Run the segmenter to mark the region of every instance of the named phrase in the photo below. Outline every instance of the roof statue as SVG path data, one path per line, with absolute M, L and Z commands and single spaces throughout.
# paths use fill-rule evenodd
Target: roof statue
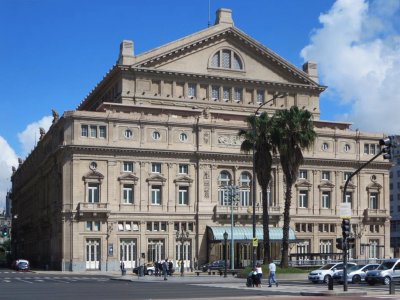
M 40 133 L 40 137 L 39 140 L 42 140 L 45 134 L 45 129 L 41 127 L 39 129 Z
M 52 123 L 53 124 L 57 122 L 59 118 L 59 115 L 57 111 L 53 109 L 52 110 L 52 114 L 53 118 Z

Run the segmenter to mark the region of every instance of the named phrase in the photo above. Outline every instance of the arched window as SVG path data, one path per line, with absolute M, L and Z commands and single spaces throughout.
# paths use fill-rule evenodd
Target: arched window
M 240 205 L 243 206 L 250 206 L 251 204 L 250 189 L 251 177 L 249 173 L 247 172 L 242 172 L 240 176 Z
M 211 59 L 210 66 L 214 68 L 219 68 L 237 70 L 243 70 L 243 63 L 239 55 L 232 50 L 228 49 L 221 49 L 214 53 Z
M 227 198 L 225 195 L 227 192 L 226 187 L 230 184 L 231 180 L 231 175 L 226 171 L 221 171 L 221 172 L 218 178 L 218 183 L 219 187 L 218 190 L 219 204 L 222 205 L 230 205 L 230 204 Z

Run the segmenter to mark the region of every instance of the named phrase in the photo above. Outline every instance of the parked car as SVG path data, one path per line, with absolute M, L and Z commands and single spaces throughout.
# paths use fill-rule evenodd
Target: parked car
M 18 271 L 29 271 L 29 263 L 26 261 L 21 261 L 16 264 L 16 268 L 14 268 Z
M 400 279 L 400 259 L 388 259 L 390 260 L 386 260 L 379 265 L 377 269 L 370 271 L 369 270 L 366 274 L 365 280 L 368 284 L 373 285 L 377 283 L 382 283 L 386 285 L 389 285 L 392 280 L 396 279 Z
M 151 265 L 150 263 L 144 266 L 144 275 L 153 275 L 155 272 L 155 268 L 152 263 Z M 134 270 L 132 270 L 134 274 L 138 274 L 139 272 L 139 266 L 134 268 L 132 269 Z
M 325 265 L 318 269 L 310 272 L 308 276 L 308 280 L 314 283 L 318 283 L 320 282 L 324 283 L 328 283 L 329 278 L 333 276 L 335 272 L 341 271 L 344 268 L 343 263 L 331 263 Z M 348 263 L 348 266 L 353 265 L 357 265 L 354 263 Z
M 18 259 L 14 261 L 13 261 L 11 265 L 11 268 L 17 270 L 18 270 L 19 267 L 17 266 L 21 263 L 24 263 L 26 266 L 25 265 L 25 269 L 27 265 L 27 269 L 29 270 L 29 261 L 25 259 Z
M 365 281 L 366 273 L 367 271 L 374 270 L 380 265 L 378 264 L 361 264 L 363 265 L 359 265 L 353 266 L 353 265 L 347 269 L 347 281 L 353 283 L 359 283 L 363 281 Z M 334 281 L 338 281 L 337 282 L 342 284 L 344 281 L 343 274 L 343 270 L 335 273 L 333 276 Z
M 203 272 L 214 270 L 221 270 L 225 268 L 225 261 L 223 260 L 218 260 L 206 264 L 201 267 L 201 268 Z

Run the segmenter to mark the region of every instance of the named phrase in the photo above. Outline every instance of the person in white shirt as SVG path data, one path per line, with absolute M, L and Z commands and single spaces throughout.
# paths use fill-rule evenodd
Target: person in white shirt
M 278 283 L 276 279 L 276 266 L 274 262 L 271 262 L 268 267 L 269 269 L 269 287 L 273 286 L 270 284 L 275 283 L 276 287 L 278 287 Z
M 262 268 L 260 264 L 258 263 L 256 266 L 256 270 L 258 278 L 259 278 L 260 283 L 261 285 L 261 282 L 263 274 Z

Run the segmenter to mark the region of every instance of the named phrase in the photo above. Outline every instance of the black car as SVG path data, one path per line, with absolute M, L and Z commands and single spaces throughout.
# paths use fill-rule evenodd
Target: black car
M 221 270 L 225 268 L 225 261 L 223 260 L 218 260 L 206 264 L 202 266 L 202 271 L 205 272 L 211 270 Z

